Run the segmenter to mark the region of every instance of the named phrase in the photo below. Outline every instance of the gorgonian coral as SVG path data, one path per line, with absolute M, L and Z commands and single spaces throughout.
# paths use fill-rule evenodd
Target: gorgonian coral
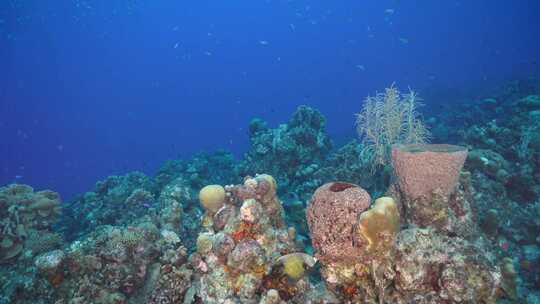
M 403 94 L 393 85 L 385 89 L 385 93 L 378 93 L 374 96 L 368 96 L 365 100 L 361 111 L 357 115 L 356 123 L 357 127 L 357 131 L 367 152 L 371 153 L 373 160 L 373 170 L 379 165 L 386 165 L 390 163 L 390 147 L 394 144 L 408 144 L 425 143 L 429 138 L 430 134 L 423 122 L 417 109 L 421 104 L 417 93 L 411 90 L 407 94 Z

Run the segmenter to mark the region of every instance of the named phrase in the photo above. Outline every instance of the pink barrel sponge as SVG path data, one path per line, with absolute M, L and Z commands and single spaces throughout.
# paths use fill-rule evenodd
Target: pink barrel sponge
M 447 197 L 455 191 L 459 178 L 460 172 L 463 166 L 467 156 L 467 148 L 459 146 L 442 144 L 415 144 L 411 145 L 394 145 L 392 148 L 392 158 L 395 173 L 398 179 L 398 183 L 401 190 L 408 199 L 414 200 L 422 197 L 429 198 L 435 190 Z
M 354 260 L 361 254 L 362 248 L 355 244 L 354 228 L 359 216 L 363 211 L 368 209 L 370 204 L 370 196 L 366 191 L 357 185 L 341 182 L 328 183 L 318 188 L 313 195 L 310 205 L 307 210 L 307 219 L 312 238 L 313 245 L 317 252 L 317 258 L 324 262 Z

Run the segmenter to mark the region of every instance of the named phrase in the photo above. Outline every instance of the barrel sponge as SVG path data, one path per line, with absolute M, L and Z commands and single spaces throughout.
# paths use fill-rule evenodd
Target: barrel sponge
M 363 240 L 367 241 L 367 252 L 371 254 L 380 254 L 382 255 L 389 252 L 395 241 L 396 236 L 399 231 L 400 225 L 399 213 L 396 202 L 390 197 L 382 197 L 377 199 L 371 209 L 362 213 L 359 217 L 357 231 Z
M 226 196 L 224 188 L 220 185 L 207 185 L 200 190 L 199 195 L 199 199 L 202 206 L 207 210 L 213 213 L 217 212 L 223 205 L 225 201 Z
M 359 216 L 363 211 L 368 209 L 371 201 L 369 194 L 365 190 L 358 186 L 353 184 L 342 182 L 332 182 L 324 185 L 318 188 L 313 195 L 311 202 L 307 210 L 307 220 L 312 239 L 313 246 L 316 251 L 316 256 L 322 263 L 342 261 L 354 261 L 363 254 L 363 249 L 356 245 L 355 240 L 355 225 Z
M 407 199 L 414 200 L 424 197 L 430 198 L 435 190 L 438 190 L 446 197 L 452 194 L 457 186 L 461 170 L 467 157 L 467 148 L 458 146 L 442 144 L 413 144 L 409 145 L 394 145 L 392 148 L 392 157 L 394 169 L 397 177 L 400 189 L 405 195 Z

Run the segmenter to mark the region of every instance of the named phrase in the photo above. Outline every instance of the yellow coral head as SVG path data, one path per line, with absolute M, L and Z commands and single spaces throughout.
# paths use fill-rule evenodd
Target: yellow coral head
M 208 185 L 201 189 L 199 195 L 199 199 L 202 206 L 207 210 L 213 213 L 217 212 L 223 205 L 225 201 L 226 196 L 224 188 L 220 185 Z
M 291 255 L 291 256 L 283 260 L 284 272 L 289 278 L 296 280 L 300 279 L 304 276 L 305 272 L 304 262 L 302 258 L 300 256 L 296 255 Z
M 362 213 L 359 218 L 358 227 L 358 232 L 364 240 L 366 240 L 368 244 L 367 249 L 370 252 L 384 253 L 390 250 L 393 245 L 395 237 L 399 230 L 400 224 L 398 208 L 394 200 L 390 197 L 382 197 L 377 199 L 371 209 Z

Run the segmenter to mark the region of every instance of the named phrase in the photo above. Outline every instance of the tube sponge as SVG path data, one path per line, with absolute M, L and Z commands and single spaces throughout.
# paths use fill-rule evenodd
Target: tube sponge
M 393 245 L 400 226 L 399 212 L 395 201 L 390 197 L 382 197 L 377 199 L 371 209 L 362 213 L 359 217 L 357 231 L 362 239 L 368 242 L 366 250 L 371 254 L 383 254 L 389 251 Z

